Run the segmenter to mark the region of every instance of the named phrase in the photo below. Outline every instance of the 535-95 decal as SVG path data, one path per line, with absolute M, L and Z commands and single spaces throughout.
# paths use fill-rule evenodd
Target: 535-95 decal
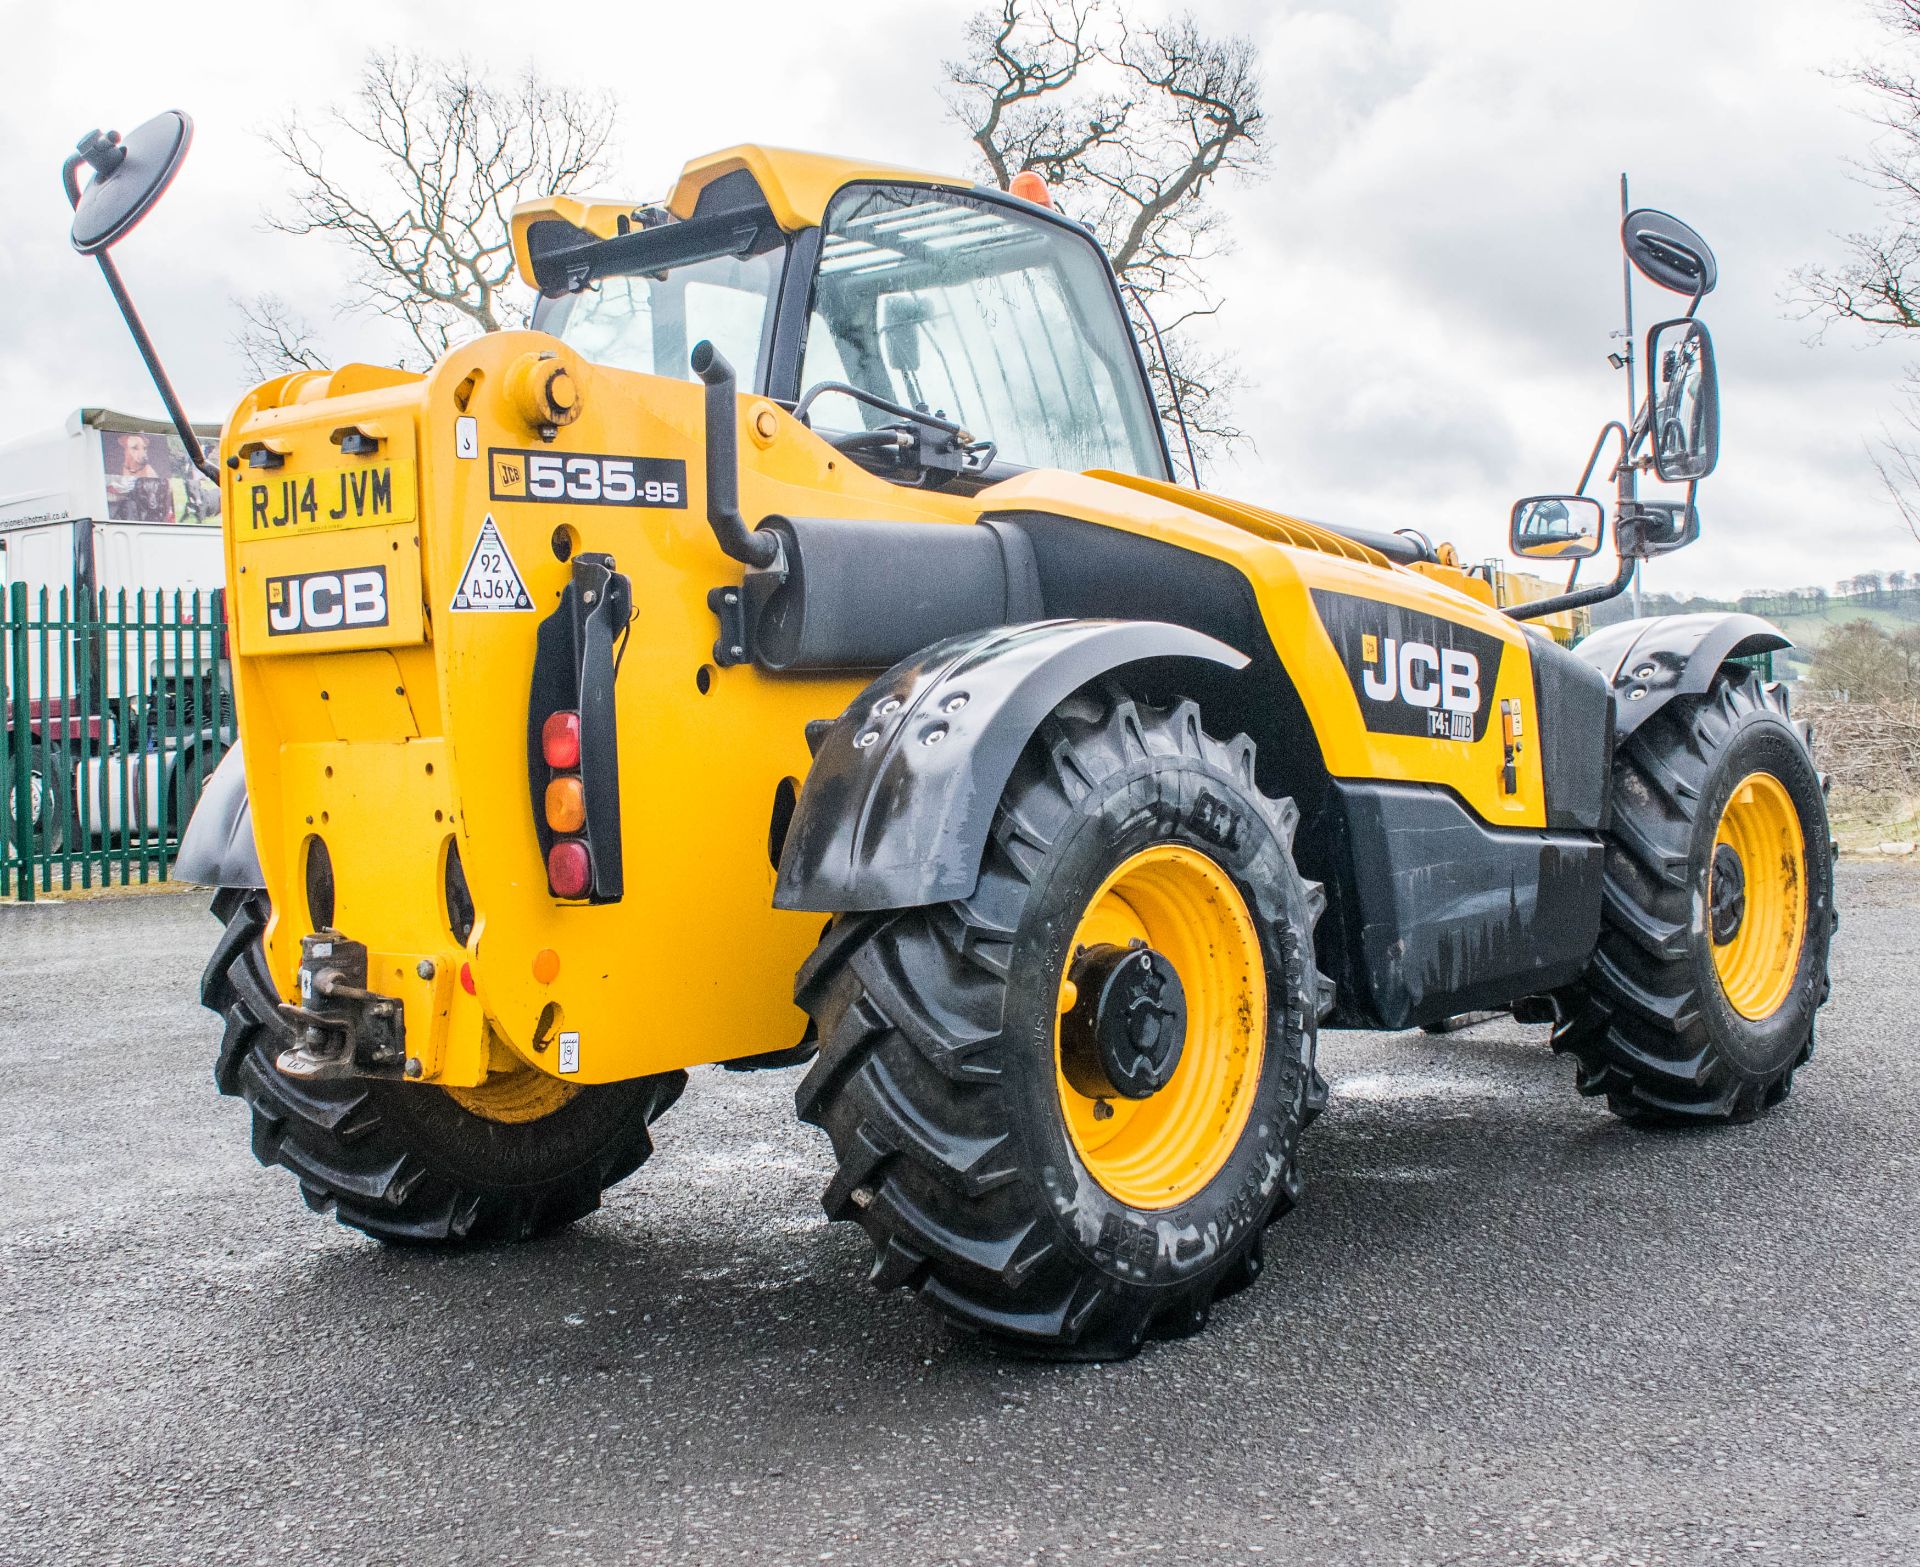
M 490 448 L 490 493 L 493 500 L 670 508 L 686 507 L 686 466 L 683 460 Z

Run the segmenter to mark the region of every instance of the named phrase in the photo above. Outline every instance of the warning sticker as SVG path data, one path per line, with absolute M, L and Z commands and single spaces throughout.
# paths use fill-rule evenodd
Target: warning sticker
M 451 604 L 453 611 L 496 612 L 531 611 L 534 606 L 490 513 L 485 519 Z

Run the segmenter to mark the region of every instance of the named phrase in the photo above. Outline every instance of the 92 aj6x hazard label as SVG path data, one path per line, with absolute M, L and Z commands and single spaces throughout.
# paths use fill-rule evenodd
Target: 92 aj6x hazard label
M 686 505 L 686 466 L 683 460 L 490 448 L 490 497 L 497 501 L 539 502 L 683 509 Z
M 1311 597 L 1352 683 L 1366 728 L 1371 732 L 1419 736 L 1469 742 L 1478 741 L 1486 730 L 1505 644 L 1497 637 L 1425 612 L 1375 600 L 1315 589 Z

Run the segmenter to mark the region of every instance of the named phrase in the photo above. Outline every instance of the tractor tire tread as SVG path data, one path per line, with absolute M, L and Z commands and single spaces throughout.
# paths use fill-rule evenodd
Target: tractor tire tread
M 1809 731 L 1790 717 L 1785 688 L 1745 669 L 1729 669 L 1701 697 L 1673 701 L 1627 740 L 1616 762 L 1613 820 L 1606 848 L 1600 941 L 1584 978 L 1555 998 L 1554 1049 L 1575 1058 L 1580 1093 L 1605 1099 L 1613 1113 L 1633 1124 L 1674 1126 L 1748 1121 L 1788 1095 L 1794 1074 L 1812 1053 L 1811 1011 L 1804 1042 L 1782 1068 L 1756 1078 L 1735 1069 L 1711 1040 L 1689 944 L 1696 918 L 1688 866 L 1697 825 L 1716 757 L 1756 715 L 1773 715 L 1805 745 Z M 1824 946 L 1815 982 L 1814 1010 L 1827 998 Z
M 222 888 L 213 903 L 224 929 L 202 978 L 202 1001 L 224 1024 L 213 1076 L 220 1093 L 242 1099 L 251 1113 L 253 1154 L 263 1166 L 281 1165 L 295 1177 L 308 1206 L 384 1242 L 411 1246 L 521 1241 L 559 1229 L 597 1209 L 604 1190 L 634 1172 L 653 1151 L 648 1125 L 674 1103 L 686 1084 L 681 1071 L 581 1091 L 609 1095 L 575 1148 L 545 1168 L 519 1169 L 493 1180 L 474 1172 L 470 1161 L 443 1156 L 430 1132 L 435 1120 L 416 1117 L 432 1087 L 365 1081 L 300 1082 L 283 1075 L 274 1063 L 290 1037 L 278 1012 L 279 996 L 268 971 L 262 944 L 268 915 L 264 893 Z M 480 1121 L 448 1103 L 432 1106 L 436 1117 Z M 528 1129 L 514 1127 L 494 1135 L 511 1136 Z
M 1003 1105 L 1006 1089 L 991 1056 L 1000 1045 L 1013 934 L 994 912 L 1020 902 L 1070 810 L 1109 777 L 1155 755 L 1188 755 L 1252 786 L 1254 752 L 1244 737 L 1226 743 L 1207 734 L 1195 703 L 1150 710 L 1115 691 L 1102 702 L 1077 698 L 1045 721 L 1035 742 L 1040 765 L 1017 772 L 994 825 L 976 893 L 955 903 L 841 917 L 802 972 L 796 997 L 814 1019 L 821 1050 L 795 1094 L 800 1118 L 827 1131 L 839 1169 L 822 1198 L 829 1219 L 857 1221 L 873 1241 L 872 1284 L 912 1290 L 954 1324 L 1015 1353 L 1046 1359 L 1125 1360 L 1151 1339 L 1187 1336 L 1203 1326 L 1214 1302 L 1251 1284 L 1264 1266 L 1263 1230 L 1299 1200 L 1300 1175 L 1292 1157 L 1248 1243 L 1211 1272 L 1153 1298 L 1092 1272 L 1036 1222 Z M 1288 986 L 1295 1025 L 1315 1026 L 1327 983 L 1311 966 L 1310 930 L 1291 955 L 1307 960 Z M 1289 844 L 1299 815 L 1289 802 L 1258 796 L 1281 841 Z M 1295 1125 L 1311 1120 L 1318 1076 L 1303 1068 L 1296 1084 Z M 998 962 L 980 962 L 973 953 L 984 931 L 1009 950 Z M 1314 907 L 1302 883 L 1300 907 Z

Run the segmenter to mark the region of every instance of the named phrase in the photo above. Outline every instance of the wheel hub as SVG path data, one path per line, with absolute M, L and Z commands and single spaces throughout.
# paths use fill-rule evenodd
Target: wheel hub
M 1726 1000 L 1739 1015 L 1756 1022 L 1773 1016 L 1793 995 L 1810 913 L 1806 874 L 1806 845 L 1798 807 L 1778 776 L 1758 769 L 1736 783 L 1717 823 L 1707 891 L 1713 962 Z
M 1104 943 L 1080 950 L 1068 975 L 1075 992 L 1074 1004 L 1061 1020 L 1061 1067 L 1074 1090 L 1091 1098 L 1146 1099 L 1167 1085 L 1178 1066 L 1185 1043 L 1187 1011 L 1184 987 L 1170 960 L 1140 941 L 1124 947 Z
M 1110 1196 L 1134 1209 L 1166 1210 L 1192 1199 L 1220 1172 L 1245 1130 L 1261 1083 L 1269 1007 L 1259 926 L 1231 875 L 1194 845 L 1160 841 L 1127 857 L 1095 889 L 1064 948 L 1052 1044 L 1061 1115 L 1074 1153 L 1090 1178 Z
M 1738 935 L 1746 916 L 1746 877 L 1744 863 L 1738 851 L 1730 843 L 1722 842 L 1715 846 L 1711 864 L 1709 904 L 1709 922 L 1714 946 L 1725 946 Z

